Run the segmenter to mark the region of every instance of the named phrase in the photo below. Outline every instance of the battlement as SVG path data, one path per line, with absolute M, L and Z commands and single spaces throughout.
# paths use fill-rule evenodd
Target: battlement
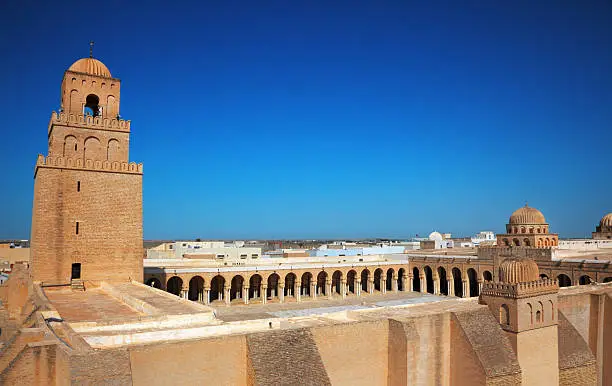
M 131 121 L 127 120 L 108 118 L 87 116 L 79 114 L 69 114 L 62 112 L 58 113 L 54 111 L 51 116 L 49 124 L 48 131 L 50 133 L 54 124 L 68 124 L 72 126 L 78 126 L 84 128 L 99 129 L 113 131 L 130 132 L 130 125 Z
M 108 161 L 75 159 L 64 157 L 60 157 L 44 156 L 39 154 L 36 163 L 35 176 L 39 167 L 70 169 L 82 170 L 103 171 L 130 174 L 143 174 L 143 163 L 128 162 Z
M 484 282 L 482 288 L 481 295 L 487 296 L 492 296 L 510 298 L 516 299 L 545 294 L 550 294 L 558 292 L 559 288 L 557 280 L 549 279 L 544 279 L 535 281 L 522 283 L 518 283 Z

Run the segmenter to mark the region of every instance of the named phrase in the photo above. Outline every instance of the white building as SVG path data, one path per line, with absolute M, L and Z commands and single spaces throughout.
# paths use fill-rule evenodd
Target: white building
M 244 243 L 240 241 L 227 243 L 222 241 L 178 241 L 170 243 L 165 243 L 153 248 L 147 249 L 147 259 L 197 259 L 220 260 L 229 261 L 258 259 L 262 256 L 261 248 L 253 247 L 243 247 Z
M 490 231 L 482 231 L 472 237 L 471 240 L 475 247 L 482 243 L 491 244 L 496 244 L 496 237 L 494 232 Z

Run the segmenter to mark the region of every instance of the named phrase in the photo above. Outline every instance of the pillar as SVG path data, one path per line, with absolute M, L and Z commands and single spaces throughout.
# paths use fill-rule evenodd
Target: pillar
M 230 286 L 225 286 L 224 289 L 225 302 L 229 307 L 231 298 L 230 296 L 230 292 L 231 288 Z
M 317 295 L 317 283 L 315 282 L 311 282 L 311 297 L 314 299 L 316 299 Z
M 332 286 L 332 282 L 331 280 L 327 280 L 325 285 L 326 287 L 326 293 L 329 300 L 330 298 L 330 301 L 333 297 Z
M 250 287 L 246 286 L 247 287 L 243 287 L 243 298 L 244 304 L 249 304 L 249 291 Z
M 470 297 L 468 282 L 467 280 L 463 280 L 462 282 L 463 288 L 463 297 L 465 298 Z
M 397 275 L 393 275 L 392 282 L 392 291 L 394 292 L 398 292 L 398 277 Z
M 285 283 L 279 283 L 279 299 L 280 303 L 284 303 L 284 297 Z
M 425 276 L 419 276 L 419 284 L 420 292 L 423 293 L 427 293 L 427 281 Z
M 205 290 L 205 298 L 204 300 L 205 304 L 210 304 L 210 291 L 211 291 L 210 287 L 205 287 L 204 292 Z
M 368 293 L 373 294 L 374 290 L 374 281 L 373 279 L 369 279 L 367 285 L 368 283 Z
M 260 289 L 261 287 L 261 290 L 260 295 L 262 299 L 262 303 L 265 304 L 267 303 L 267 284 L 261 284 Z
M 343 299 L 345 299 L 347 295 L 347 293 L 349 289 L 347 285 L 347 283 L 346 279 L 342 279 L 341 282 L 341 294 Z
M 408 287 L 408 291 L 410 292 L 414 292 L 413 281 L 413 277 L 412 275 L 408 275 L 408 283 L 409 283 Z
M 407 289 L 407 283 L 410 283 L 410 281 L 407 275 L 403 275 L 401 279 L 402 289 L 404 291 L 411 291 L 411 289 Z
M 483 282 L 480 279 L 478 282 L 478 293 L 480 294 L 482 291 Z
M 380 281 L 380 288 L 382 293 L 385 294 L 386 294 L 387 290 L 387 280 L 381 278 Z
M 354 284 L 355 294 L 360 297 L 361 296 L 362 286 L 361 280 L 355 280 L 355 283 L 357 284 Z
M 183 289 L 182 287 L 181 296 L 179 297 L 186 299 L 188 299 L 189 289 L 184 287 Z
M 439 279 L 435 280 L 434 278 L 433 283 L 434 291 L 434 295 L 439 295 L 440 293 L 440 281 Z
M 448 296 L 454 296 L 454 283 L 452 279 L 447 279 Z
M 296 297 L 296 301 L 299 302 L 301 302 L 301 283 L 300 281 L 296 281 L 294 284 L 294 296 Z

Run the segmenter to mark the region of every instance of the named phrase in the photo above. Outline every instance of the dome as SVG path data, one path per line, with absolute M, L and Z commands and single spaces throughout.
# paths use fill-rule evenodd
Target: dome
M 506 259 L 500 264 L 499 275 L 500 281 L 506 283 L 515 283 L 530 282 L 540 280 L 539 273 L 539 269 L 536 262 L 534 260 L 527 258 L 519 258 L 515 259 Z
M 73 63 L 69 68 L 68 71 L 72 71 L 82 73 L 111 78 L 111 74 L 107 67 L 100 61 L 96 59 L 92 58 L 82 58 Z
M 601 227 L 612 227 L 612 213 L 610 213 L 606 215 L 601 219 L 600 224 Z
M 544 215 L 538 210 L 527 205 L 516 210 L 511 216 L 510 215 L 509 224 L 547 224 Z

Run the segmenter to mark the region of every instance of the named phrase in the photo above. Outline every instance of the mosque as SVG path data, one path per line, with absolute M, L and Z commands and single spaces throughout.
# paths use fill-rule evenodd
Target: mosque
M 320 257 L 298 262 L 287 258 L 283 263 L 218 266 L 180 259 L 173 263 L 143 262 L 142 203 L 143 164 L 128 161 L 131 122 L 120 118 L 120 82 L 103 63 L 91 56 L 74 62 L 65 72 L 61 86 L 61 111 L 52 113 L 48 128 L 48 155 L 39 155 L 35 167 L 30 264 L 16 265 L 7 282 L 0 287 L 0 383 L 8 385 L 89 384 L 136 384 L 333 385 L 612 385 L 612 295 L 610 254 L 592 252 L 579 258 L 557 255 L 562 243 L 538 210 L 526 205 L 511 214 L 504 234 L 497 235 L 497 245 L 479 248 L 478 256 L 416 255 Z M 590 242 L 605 246 L 612 233 L 612 213 L 602 218 Z M 409 294 L 433 301 L 404 303 L 396 299 Z M 273 307 L 293 307 L 297 313 L 267 312 Z M 324 303 L 351 304 L 321 312 Z M 236 310 L 230 319 L 221 315 L 228 310 Z M 248 311 L 260 306 L 261 315 Z

